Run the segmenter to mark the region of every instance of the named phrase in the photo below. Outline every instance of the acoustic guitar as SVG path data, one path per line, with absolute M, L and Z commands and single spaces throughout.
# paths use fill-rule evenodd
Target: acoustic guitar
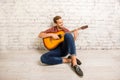
M 57 47 L 60 43 L 64 41 L 64 36 L 65 32 L 64 31 L 60 31 L 55 33 L 53 33 L 58 35 L 60 39 L 54 39 L 51 37 L 43 38 L 43 42 L 45 47 L 49 50 L 51 50 Z M 82 30 L 88 28 L 88 25 L 87 25 L 80 27 L 69 32 L 67 33 L 71 33 L 75 31 L 76 30 Z

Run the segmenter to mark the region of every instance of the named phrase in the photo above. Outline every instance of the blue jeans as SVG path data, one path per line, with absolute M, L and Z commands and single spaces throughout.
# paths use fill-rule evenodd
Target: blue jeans
M 76 49 L 74 40 L 73 36 L 69 33 L 66 33 L 64 36 L 64 41 L 56 48 L 42 55 L 40 59 L 41 59 L 41 62 L 49 65 L 61 64 L 63 61 L 62 62 L 62 57 L 64 57 L 68 55 L 68 54 L 72 55 L 76 55 Z

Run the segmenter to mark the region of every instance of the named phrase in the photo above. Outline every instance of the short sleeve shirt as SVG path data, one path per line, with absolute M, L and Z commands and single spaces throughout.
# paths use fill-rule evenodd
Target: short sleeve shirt
M 54 33 L 59 31 L 57 28 L 57 26 L 54 26 L 42 32 L 49 33 Z M 64 27 L 62 27 L 62 31 L 66 32 L 65 33 L 70 31 L 66 28 Z

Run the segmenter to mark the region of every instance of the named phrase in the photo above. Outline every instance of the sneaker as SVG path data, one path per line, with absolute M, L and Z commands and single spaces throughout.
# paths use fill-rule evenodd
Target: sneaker
M 78 75 L 82 77 L 83 76 L 83 72 L 82 71 L 78 65 L 74 65 L 76 66 L 72 66 L 72 68 Z
M 82 64 L 80 60 L 76 58 L 78 66 L 79 65 L 81 65 Z M 68 59 L 71 59 L 71 56 L 68 56 Z

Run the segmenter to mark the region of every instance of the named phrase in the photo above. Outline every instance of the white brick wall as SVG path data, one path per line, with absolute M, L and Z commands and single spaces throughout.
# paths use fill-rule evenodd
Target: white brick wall
M 0 50 L 13 49 L 42 49 L 43 47 L 42 40 L 38 38 L 38 36 L 39 32 L 46 29 L 50 26 L 52 25 L 52 20 L 54 16 L 59 15 L 63 17 L 65 26 L 71 30 L 80 26 L 88 24 L 89 28 L 83 31 L 79 31 L 79 36 L 76 42 L 77 49 L 120 49 L 120 1 L 118 0 L 0 0 Z

